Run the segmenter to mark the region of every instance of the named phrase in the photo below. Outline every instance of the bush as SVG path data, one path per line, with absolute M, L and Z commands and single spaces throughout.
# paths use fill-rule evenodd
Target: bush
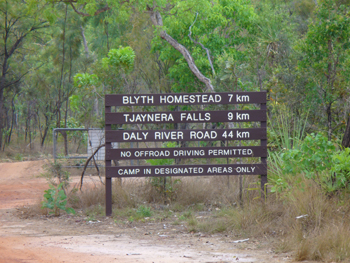
M 332 156 L 332 167 L 331 171 L 332 173 L 330 182 L 332 183 L 331 185 L 331 189 L 333 190 L 337 190 L 342 188 L 346 188 L 349 186 L 350 176 L 350 148 L 345 148 L 344 150 L 337 153 Z
M 61 210 L 65 211 L 69 213 L 75 214 L 75 209 L 66 207 L 67 201 L 67 197 L 62 188 L 63 183 L 61 183 L 56 187 L 52 185 L 51 184 L 49 189 L 45 191 L 44 197 L 45 199 L 42 203 L 42 209 L 46 208 L 50 210 L 49 214 L 54 214 L 55 216 L 59 216 Z
M 320 134 L 315 135 L 313 133 L 305 137 L 304 141 L 300 142 L 300 145 L 298 149 L 294 148 L 283 153 L 282 158 L 284 162 L 283 170 L 287 173 L 293 174 L 294 175 L 298 173 L 305 173 L 306 178 L 316 180 L 319 185 L 322 181 L 320 174 L 326 171 L 330 171 L 332 167 L 332 157 L 336 150 L 335 145 L 324 136 Z

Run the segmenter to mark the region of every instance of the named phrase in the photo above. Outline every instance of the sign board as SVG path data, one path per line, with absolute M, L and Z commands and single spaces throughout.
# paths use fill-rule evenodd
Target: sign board
M 255 140 L 266 139 L 266 129 L 262 128 L 249 128 L 245 129 L 226 129 L 204 130 L 205 129 L 197 130 L 153 130 L 131 131 L 106 131 L 106 140 L 116 142 L 134 142 L 163 141 L 199 141 L 203 140 L 207 141 L 228 140 Z
M 231 93 L 187 93 L 165 94 L 124 94 L 106 95 L 105 100 L 105 106 L 149 106 L 172 105 L 187 105 L 210 104 L 251 104 L 255 103 L 258 104 L 262 103 L 266 103 L 266 92 L 233 92 Z
M 189 93 L 167 94 L 127 94 L 105 95 L 105 102 L 106 178 L 106 215 L 112 215 L 112 195 L 111 178 L 116 177 L 141 177 L 164 176 L 201 176 L 232 175 L 261 175 L 261 186 L 263 190 L 267 180 L 267 167 L 266 163 L 267 153 L 266 108 L 266 92 L 229 92 L 225 93 Z M 225 158 L 231 160 L 242 157 L 253 157 L 260 158 L 261 163 L 234 164 L 206 164 L 149 166 L 112 166 L 112 160 L 154 159 L 199 158 Z M 113 149 L 112 143 L 141 142 L 188 141 L 233 141 L 235 140 L 260 140 L 260 146 L 224 147 L 195 147 L 173 148 L 125 148 Z M 124 125 L 128 127 L 135 125 L 139 128 L 144 124 L 189 123 L 225 123 L 228 122 L 260 122 L 260 128 L 231 129 L 181 129 L 177 130 L 165 129 L 149 130 L 151 129 L 138 130 L 132 129 L 128 130 L 112 130 L 111 125 Z M 133 106 L 163 106 L 192 105 L 209 105 L 212 104 L 260 104 L 260 110 L 226 110 L 178 111 L 158 111 L 153 107 L 141 112 L 134 111 Z M 120 111 L 111 113 L 111 107 L 120 107 Z
M 267 157 L 267 152 L 266 147 L 258 146 L 244 146 L 242 147 L 198 147 L 176 148 L 156 148 L 148 149 L 150 148 L 128 149 L 112 149 L 107 151 L 106 155 L 106 159 L 116 160 L 139 159 L 162 159 L 185 158 L 228 158 L 251 157 Z
M 113 113 L 105 113 L 105 124 L 133 124 L 156 123 L 192 123 L 215 122 L 241 122 L 262 121 L 266 121 L 266 111 L 262 110 L 249 110 L 245 111 L 199 111 L 167 112 L 135 112 Z
M 212 164 L 214 165 L 175 165 L 153 166 L 124 166 L 106 167 L 106 173 L 110 173 L 112 177 L 140 177 L 163 176 L 196 176 L 219 175 L 240 175 L 238 174 L 247 175 L 252 174 L 250 175 L 262 174 L 266 173 L 266 166 L 262 164 L 226 164 L 218 165 Z

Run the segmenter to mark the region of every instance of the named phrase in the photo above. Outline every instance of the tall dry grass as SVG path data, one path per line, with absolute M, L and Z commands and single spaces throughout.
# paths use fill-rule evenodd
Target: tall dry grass
M 344 201 L 345 196 L 334 196 L 330 197 L 324 194 L 320 188 L 316 184 L 311 181 L 306 180 L 302 182 L 305 186 L 303 189 L 299 188 L 294 189 L 284 196 L 278 199 L 274 196 L 270 196 L 265 204 L 258 201 L 251 202 L 242 208 L 228 209 L 225 213 L 226 221 L 228 225 L 228 229 L 235 231 L 246 237 L 255 237 L 264 236 L 276 238 L 276 244 L 275 248 L 276 252 L 280 252 L 293 251 L 296 260 L 300 261 L 305 260 L 318 260 L 328 262 L 339 262 L 350 259 L 350 204 Z
M 192 231 L 212 232 L 230 232 L 243 238 L 259 238 L 263 237 L 273 241 L 275 252 L 292 252 L 296 261 L 315 260 L 327 262 L 345 262 L 350 260 L 350 205 L 347 201 L 350 195 L 345 192 L 341 195 L 328 196 L 313 181 L 299 178 L 299 187 L 295 187 L 284 194 L 277 195 L 270 193 L 265 203 L 256 191 L 247 196 L 250 183 L 257 180 L 257 178 L 250 178 L 246 180 L 244 187 L 243 206 L 239 206 L 239 189 L 238 178 L 231 178 L 229 185 L 226 177 L 189 177 L 181 178 L 181 182 L 176 190 L 176 198 L 168 201 L 168 207 L 174 211 L 193 211 L 188 220 L 188 229 Z M 164 195 L 154 190 L 148 179 L 128 179 L 119 184 L 117 180 L 113 180 L 113 204 L 115 209 L 126 208 L 136 208 L 142 205 L 151 206 L 155 204 L 164 205 Z M 77 193 L 75 207 L 88 208 L 98 204 L 104 206 L 104 186 L 83 189 L 83 193 Z M 203 219 L 197 219 L 194 215 L 194 206 L 200 204 L 200 208 L 210 214 Z

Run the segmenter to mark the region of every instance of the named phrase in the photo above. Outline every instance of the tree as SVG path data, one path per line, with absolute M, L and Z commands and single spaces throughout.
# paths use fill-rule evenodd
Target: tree
M 308 31 L 304 40 L 300 43 L 299 48 L 303 57 L 300 64 L 300 70 L 308 70 L 308 84 L 306 92 L 313 100 L 317 99 L 327 117 L 326 123 L 329 141 L 331 139 L 333 128 L 333 104 L 340 98 L 346 95 L 346 83 L 349 83 L 350 77 L 350 50 L 349 52 L 350 44 L 349 40 L 350 36 L 350 19 L 348 15 L 348 8 L 343 5 L 337 6 L 334 0 L 323 0 L 317 7 L 315 12 L 313 21 L 309 24 Z
M 194 59 L 188 49 L 181 43 L 179 39 L 174 39 L 169 33 L 184 21 L 187 26 L 186 31 L 188 31 L 189 27 L 196 17 L 196 13 L 200 14 L 202 21 L 202 25 L 205 25 L 205 20 L 215 24 L 215 20 L 219 21 L 215 28 L 218 29 L 227 29 L 229 24 L 237 26 L 234 20 L 241 21 L 240 16 L 249 17 L 253 15 L 252 9 L 249 5 L 249 1 L 243 0 L 236 1 L 218 0 L 213 1 L 205 0 L 189 0 L 183 1 L 179 0 L 137 1 L 131 1 L 127 0 L 119 1 L 87 1 L 79 0 L 77 1 L 69 0 L 65 3 L 69 3 L 76 13 L 86 17 L 97 15 L 103 12 L 112 11 L 112 15 L 117 19 L 125 19 L 133 12 L 145 12 L 149 14 L 150 20 L 155 27 L 159 37 L 164 40 L 180 53 L 190 69 L 197 79 L 204 84 L 209 91 L 215 91 L 210 78 L 206 77 L 197 66 Z M 207 35 L 208 36 L 216 31 L 211 28 Z M 220 31 L 223 35 L 224 30 Z
M 18 0 L 12 0 L 11 3 L 7 0 L 0 0 L 0 34 L 2 35 L 0 49 L 0 65 L 1 69 L 0 78 L 0 148 L 1 150 L 3 141 L 4 115 L 4 92 L 6 89 L 10 89 L 20 82 L 28 72 L 15 63 L 24 57 L 21 52 L 24 48 L 24 42 L 30 38 L 34 37 L 38 31 L 48 26 L 47 21 L 39 17 L 40 13 L 39 10 L 43 9 L 43 3 L 37 0 L 35 5 L 30 2 L 25 2 Z

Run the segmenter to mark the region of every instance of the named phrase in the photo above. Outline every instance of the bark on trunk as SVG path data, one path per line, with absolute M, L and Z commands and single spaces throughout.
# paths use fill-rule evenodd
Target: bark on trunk
M 345 131 L 342 142 L 342 146 L 345 148 L 346 148 L 350 147 L 350 117 L 349 115 L 347 122 L 346 130 Z
M 84 32 L 84 30 L 82 26 L 80 26 L 82 38 L 83 38 L 83 42 L 85 51 L 86 57 L 89 58 L 89 52 L 87 43 L 86 38 Z
M 199 80 L 206 85 L 206 87 L 209 91 L 214 92 L 214 88 L 211 83 L 211 80 L 203 75 L 197 67 L 194 62 L 193 58 L 189 52 L 184 46 L 179 43 L 169 35 L 167 34 L 165 30 L 161 30 L 160 33 L 160 37 L 165 40 L 173 47 L 182 54 L 187 62 L 189 67 L 192 72 L 198 79 Z M 152 8 L 148 7 L 149 12 L 150 10 L 150 15 L 152 23 L 156 26 L 163 26 L 162 18 L 159 12 L 158 11 L 154 11 Z
M 3 90 L 0 85 L 0 150 L 3 149 L 3 114 L 4 116 L 3 111 Z
M 63 97 L 64 96 L 60 94 L 65 92 L 63 91 L 64 87 L 64 80 L 63 82 L 64 73 L 65 53 L 65 43 L 66 25 L 68 9 L 68 4 L 66 7 L 65 19 L 64 22 L 63 33 L 63 37 L 62 41 L 63 43 L 62 58 L 61 77 L 59 91 L 59 99 L 58 97 L 59 102 L 59 106 L 58 115 L 59 113 L 58 123 L 57 127 L 60 127 L 61 117 L 61 111 L 62 101 L 61 97 Z M 68 150 L 67 135 L 65 131 L 61 132 L 61 133 L 64 139 L 64 147 L 65 155 L 68 156 Z M 66 121 L 64 127 L 65 129 L 66 127 Z
M 329 142 L 331 140 L 332 130 L 332 115 L 331 108 L 332 104 L 330 102 L 328 106 L 327 107 L 327 111 L 326 109 L 327 114 L 328 130 L 328 138 Z

